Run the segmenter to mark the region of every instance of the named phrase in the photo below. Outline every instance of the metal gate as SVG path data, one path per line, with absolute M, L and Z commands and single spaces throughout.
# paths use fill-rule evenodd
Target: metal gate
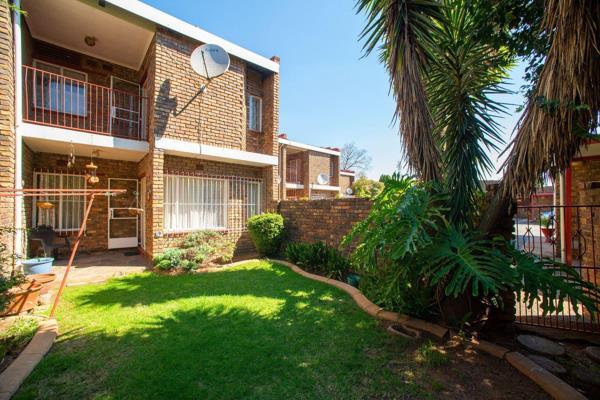
M 572 266 L 583 279 L 597 286 L 600 282 L 600 239 L 598 231 L 600 227 L 600 205 L 547 206 L 536 205 L 532 206 L 518 206 L 514 224 L 515 246 L 522 251 L 540 258 L 561 262 Z M 567 301 L 562 312 L 544 315 L 538 301 L 534 301 L 533 306 L 529 309 L 525 303 L 517 302 L 517 323 L 588 332 L 600 332 L 600 324 L 598 320 L 592 320 L 588 311 L 579 307 L 580 316 L 577 316 L 572 304 Z

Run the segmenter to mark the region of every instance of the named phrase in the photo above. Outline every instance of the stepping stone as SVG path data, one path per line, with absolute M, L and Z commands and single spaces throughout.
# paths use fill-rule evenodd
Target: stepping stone
M 589 346 L 585 348 L 585 352 L 588 357 L 592 360 L 598 363 L 600 363 L 600 347 L 596 346 Z
M 567 371 L 565 367 L 558 363 L 548 358 L 542 356 L 536 355 L 529 355 L 527 357 L 548 371 L 554 374 L 565 374 Z
M 517 341 L 526 348 L 531 351 L 542 354 L 546 355 L 555 356 L 560 356 L 564 355 L 565 351 L 564 347 L 559 344 L 545 338 L 539 336 L 531 335 L 517 335 Z

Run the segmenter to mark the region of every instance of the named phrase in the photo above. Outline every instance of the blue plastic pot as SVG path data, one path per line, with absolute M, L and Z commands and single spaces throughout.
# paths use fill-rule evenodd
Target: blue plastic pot
M 346 279 L 347 283 L 354 287 L 356 287 L 358 288 L 360 280 L 360 275 L 353 273 L 349 273 Z
M 54 260 L 54 258 L 48 257 L 43 258 L 36 258 L 24 260 L 22 263 L 25 274 L 29 275 L 30 274 L 46 274 L 51 272 L 51 268 Z

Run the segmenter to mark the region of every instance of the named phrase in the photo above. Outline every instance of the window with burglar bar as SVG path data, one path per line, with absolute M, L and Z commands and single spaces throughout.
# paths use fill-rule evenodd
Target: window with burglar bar
M 246 220 L 256 214 L 262 212 L 262 185 L 261 181 L 238 177 L 221 177 L 174 175 L 164 175 L 164 229 L 168 232 L 182 232 L 205 229 L 214 230 L 244 230 Z
M 55 231 L 61 232 L 78 231 L 83 219 L 86 200 L 85 196 L 59 195 L 44 195 L 34 198 L 33 208 L 34 226 L 38 226 L 45 225 L 52 226 Z M 86 181 L 84 175 L 77 175 L 57 173 L 34 173 L 34 179 L 35 187 L 39 189 L 86 189 Z M 51 208 L 41 208 L 37 206 L 37 202 L 46 202 L 51 204 Z

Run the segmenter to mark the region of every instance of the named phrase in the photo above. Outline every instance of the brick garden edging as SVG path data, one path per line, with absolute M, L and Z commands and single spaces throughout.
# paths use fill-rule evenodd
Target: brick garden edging
M 506 360 L 510 365 L 539 386 L 553 398 L 559 400 L 586 400 L 587 398 L 574 388 L 520 353 L 507 349 L 502 346 L 482 340 L 472 339 L 469 343 L 476 349 L 498 358 Z M 306 272 L 294 264 L 283 260 L 273 259 L 272 261 L 285 266 L 304 277 L 334 286 L 348 293 L 362 310 L 375 318 L 392 322 L 430 334 L 442 340 L 446 338 L 451 333 L 448 329 L 438 325 L 410 317 L 406 315 L 384 310 L 370 301 L 356 288 L 343 282 Z
M 30 342 L 14 361 L 0 374 L 0 400 L 9 400 L 16 392 L 20 386 L 50 349 L 54 342 L 58 334 L 58 325 L 55 319 L 42 322 L 36 333 Z

